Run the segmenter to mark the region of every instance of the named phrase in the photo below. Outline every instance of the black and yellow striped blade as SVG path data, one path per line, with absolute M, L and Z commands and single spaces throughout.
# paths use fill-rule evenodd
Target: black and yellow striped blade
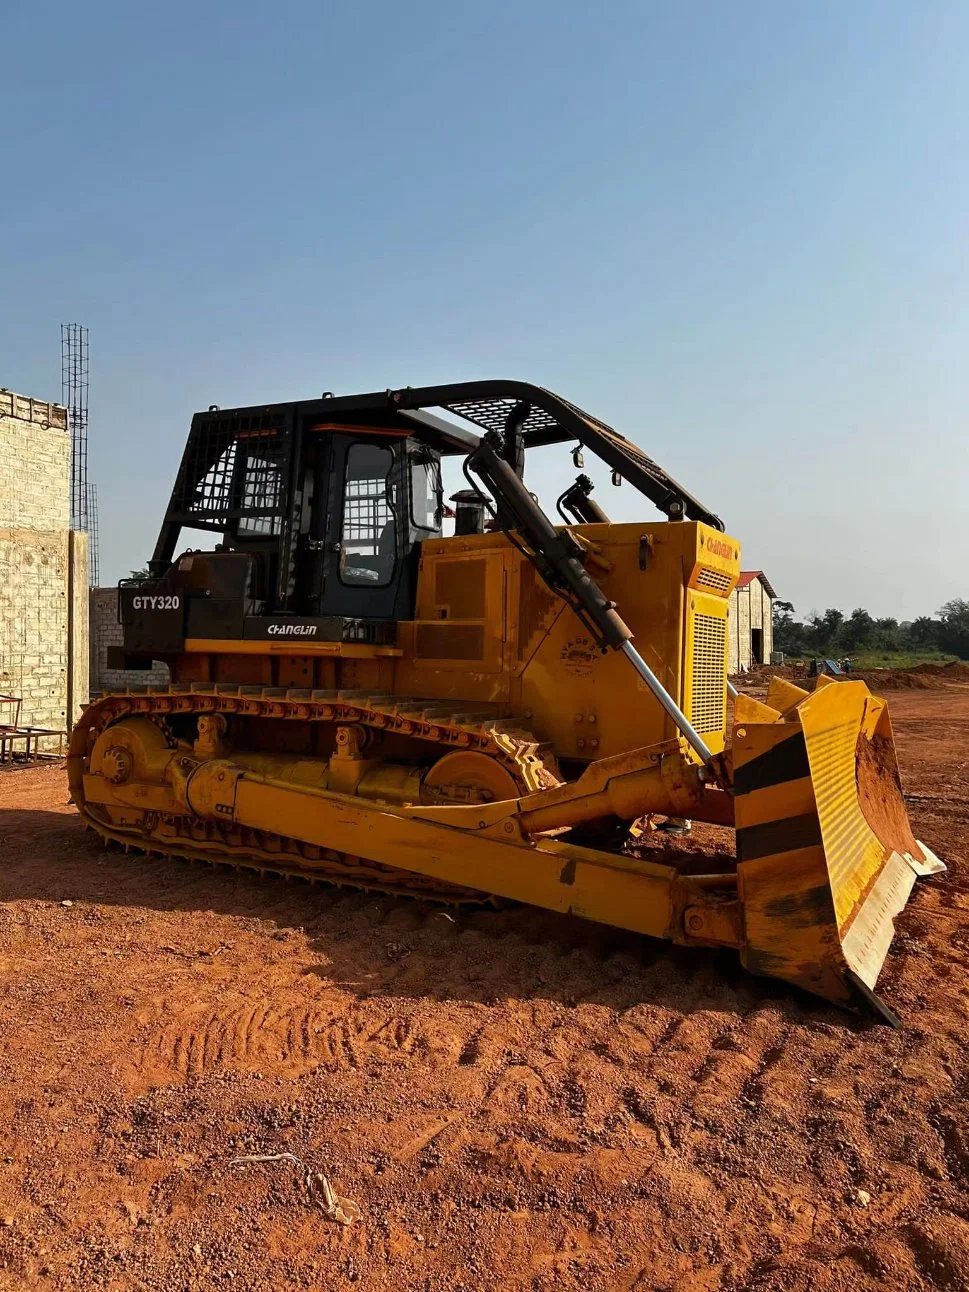
M 894 919 L 907 902 L 916 878 L 945 868 L 913 835 L 903 800 L 888 709 L 885 701 L 872 695 L 863 681 L 820 681 L 817 690 L 810 695 L 789 684 L 768 694 L 767 705 L 737 710 L 733 741 L 738 873 L 744 920 L 743 962 L 753 971 L 780 977 L 833 1000 L 846 1001 L 874 986 L 894 934 Z

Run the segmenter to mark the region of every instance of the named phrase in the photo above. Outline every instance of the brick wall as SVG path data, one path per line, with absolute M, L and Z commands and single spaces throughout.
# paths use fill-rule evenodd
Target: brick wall
M 117 587 L 90 589 L 90 684 L 92 693 L 148 685 L 167 686 L 170 671 L 162 662 L 155 662 L 151 671 L 108 669 L 106 660 L 108 646 L 121 646 L 123 642 L 122 628 L 117 616 Z
M 86 634 L 86 601 L 79 611 L 72 593 L 78 580 L 87 581 L 86 545 L 73 543 L 70 531 L 70 442 L 65 409 L 0 390 L 0 657 L 0 691 L 22 698 L 22 723 L 67 730 L 86 698 L 86 650 L 80 671 L 73 668 L 72 638 Z

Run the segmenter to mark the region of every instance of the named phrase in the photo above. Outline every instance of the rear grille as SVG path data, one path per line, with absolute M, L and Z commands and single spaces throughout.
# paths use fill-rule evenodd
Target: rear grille
M 696 730 L 701 733 L 720 731 L 724 728 L 726 714 L 725 665 L 726 637 L 726 619 L 704 614 L 696 614 L 694 618 L 691 720 Z
M 697 586 L 718 591 L 727 591 L 732 581 L 732 576 L 719 570 L 703 567 L 696 579 Z

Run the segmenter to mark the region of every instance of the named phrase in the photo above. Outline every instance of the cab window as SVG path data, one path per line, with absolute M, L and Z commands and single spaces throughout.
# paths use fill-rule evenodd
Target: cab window
M 340 557 L 340 578 L 343 583 L 353 586 L 385 586 L 392 580 L 397 560 L 397 521 L 391 498 L 390 478 L 394 463 L 394 450 L 384 446 L 358 442 L 350 446 L 347 456 Z
M 440 532 L 441 524 L 442 489 L 440 463 L 436 454 L 425 451 L 410 455 L 411 524 L 415 529 L 427 532 Z
M 241 495 L 238 505 L 243 514 L 237 521 L 237 532 L 242 537 L 276 536 L 282 532 L 282 518 L 280 514 L 282 495 L 283 465 L 285 450 L 281 444 L 268 443 L 261 446 L 240 447 L 235 466 L 240 484 Z

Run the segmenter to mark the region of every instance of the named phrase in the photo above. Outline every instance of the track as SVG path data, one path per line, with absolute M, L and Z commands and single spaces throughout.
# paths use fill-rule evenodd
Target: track
M 132 717 L 148 717 L 166 730 L 193 717 L 219 715 L 252 723 L 282 723 L 281 745 L 290 749 L 285 727 L 314 742 L 314 727 L 359 726 L 416 747 L 430 761 L 450 750 L 478 751 L 492 758 L 510 774 L 522 795 L 561 783 L 552 753 L 512 719 L 497 717 L 491 709 L 416 700 L 380 692 L 307 690 L 235 685 L 175 684 L 169 688 L 118 691 L 103 696 L 87 708 L 72 734 L 68 760 L 68 774 L 72 797 L 86 823 L 107 841 L 170 857 L 337 884 L 373 892 L 426 897 L 451 902 L 481 902 L 487 895 L 379 864 L 343 852 L 315 847 L 286 836 L 145 810 L 138 825 L 121 828 L 100 805 L 86 803 L 83 780 L 95 740 L 106 728 Z

